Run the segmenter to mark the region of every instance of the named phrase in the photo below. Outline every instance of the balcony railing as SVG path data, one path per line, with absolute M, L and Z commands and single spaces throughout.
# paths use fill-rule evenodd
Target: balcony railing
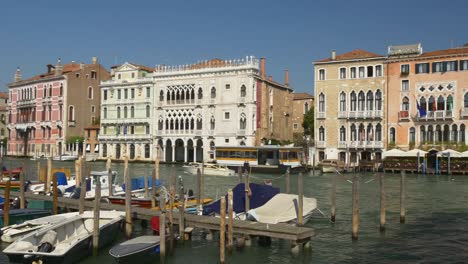
M 347 118 L 348 116 L 348 112 L 344 111 L 340 111 L 338 114 L 338 118 Z
M 152 135 L 148 134 L 130 134 L 108 135 L 101 134 L 98 136 L 99 140 L 113 140 L 120 139 L 124 140 L 139 139 L 151 139 Z
M 326 142 L 324 141 L 317 141 L 316 144 L 317 147 L 320 148 L 324 148 L 326 146 Z
M 461 117 L 468 117 L 468 107 L 466 107 L 462 109 L 461 112 Z
M 197 136 L 201 136 L 202 135 L 202 131 L 200 128 L 199 130 L 195 130 L 195 135 Z
M 326 113 L 324 112 L 318 112 L 317 114 L 317 118 L 324 119 L 326 117 Z
M 68 125 L 69 127 L 73 127 L 76 126 L 76 121 L 74 120 L 68 120 Z
M 242 136 L 245 135 L 245 129 L 239 129 L 238 131 L 237 129 L 237 134 L 238 136 Z
M 418 116 L 418 117 L 421 122 L 421 120 L 423 121 L 432 120 L 430 121 L 437 120 L 442 120 L 453 119 L 453 111 L 449 110 L 438 110 L 436 111 L 427 111 L 426 115 L 421 117 L 419 113 Z
M 376 148 L 382 148 L 383 146 L 383 142 L 381 141 L 351 141 L 346 144 L 350 147 L 348 148 L 363 148 L 367 149 Z M 340 146 L 340 145 L 341 141 L 339 144 L 339 148 Z
M 381 110 L 367 110 L 363 111 L 355 111 L 345 112 L 343 113 L 348 115 L 348 118 L 357 118 L 361 119 L 374 118 L 382 118 L 383 116 L 383 111 Z
M 405 110 L 404 111 L 400 111 L 399 114 L 399 120 L 409 120 L 409 111 Z
M 344 141 L 339 141 L 338 144 L 338 148 L 347 148 L 348 144 L 348 142 Z

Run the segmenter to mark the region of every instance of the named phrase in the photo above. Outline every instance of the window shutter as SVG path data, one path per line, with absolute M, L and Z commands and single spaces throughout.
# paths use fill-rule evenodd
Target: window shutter
M 436 65 L 435 67 L 436 63 L 434 61 L 432 64 L 432 73 L 436 72 Z

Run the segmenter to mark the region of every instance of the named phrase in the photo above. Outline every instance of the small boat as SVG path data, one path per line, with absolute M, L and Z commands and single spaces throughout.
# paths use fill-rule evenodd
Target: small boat
M 11 225 L 7 226 L 0 229 L 1 236 L 1 240 L 4 242 L 11 243 L 22 237 L 23 237 L 32 232 L 50 225 L 58 223 L 72 217 L 78 216 L 78 212 L 72 212 L 63 214 L 47 216 L 31 220 L 26 221 L 23 223 Z
M 200 169 L 200 171 L 203 171 L 204 175 L 217 176 L 233 176 L 235 175 L 235 171 L 231 169 L 230 169 L 226 166 L 213 163 L 188 163 L 190 164 L 184 166 L 183 168 L 188 172 L 192 174 L 197 174 L 198 169 Z
M 340 172 L 344 170 L 345 166 L 344 162 L 334 159 L 323 159 L 318 165 L 321 169 L 322 173 L 327 173 L 339 171 Z
M 11 262 L 23 262 L 42 261 L 42 263 L 74 263 L 90 254 L 93 247 L 92 242 L 94 215 L 91 211 L 86 213 L 72 217 L 66 220 L 38 230 L 17 240 L 4 249 L 3 253 L 6 254 Z M 118 233 L 119 225 L 125 213 L 116 211 L 101 211 L 99 225 L 100 232 L 99 239 L 99 249 L 111 243 Z
M 25 221 L 34 219 L 50 215 L 52 211 L 48 210 L 26 208 L 24 209 L 10 209 L 9 212 L 9 217 L 8 219 L 10 224 L 17 224 L 25 222 Z M 0 210 L 0 227 L 4 227 L 4 210 Z
M 159 254 L 160 236 L 147 236 L 149 235 L 137 237 L 132 239 L 121 243 L 113 247 L 109 250 L 109 254 L 114 257 L 117 263 L 130 263 L 134 261 L 139 261 L 139 259 L 153 256 Z
M 279 193 L 272 198 L 262 206 L 252 209 L 248 211 L 246 219 L 255 221 L 263 223 L 273 224 L 280 223 L 297 223 L 297 209 L 294 200 L 298 200 L 298 195 L 292 194 Z M 317 200 L 314 198 L 303 197 L 303 225 L 307 222 L 311 216 L 313 211 L 317 208 Z
M 53 159 L 55 161 L 73 161 L 78 159 L 78 156 L 76 155 L 67 154 L 63 154 L 59 156 L 54 156 Z

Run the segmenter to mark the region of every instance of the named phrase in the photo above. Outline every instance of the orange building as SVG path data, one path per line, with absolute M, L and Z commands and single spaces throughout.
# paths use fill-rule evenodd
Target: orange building
M 386 73 L 388 89 L 388 99 L 386 112 L 388 116 L 388 145 L 403 149 L 422 148 L 426 149 L 435 148 L 439 149 L 452 148 L 466 144 L 468 119 L 468 46 L 443 50 L 438 50 L 424 53 L 420 44 L 389 47 L 386 63 Z

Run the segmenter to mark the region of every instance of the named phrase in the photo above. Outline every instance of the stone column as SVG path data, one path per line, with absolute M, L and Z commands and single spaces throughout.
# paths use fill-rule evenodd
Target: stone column
M 187 162 L 188 160 L 188 148 L 187 147 L 189 146 L 185 145 L 184 146 L 184 162 Z
M 173 146 L 172 144 L 172 162 L 175 162 L 175 149 L 176 145 L 175 147 L 175 141 Z

